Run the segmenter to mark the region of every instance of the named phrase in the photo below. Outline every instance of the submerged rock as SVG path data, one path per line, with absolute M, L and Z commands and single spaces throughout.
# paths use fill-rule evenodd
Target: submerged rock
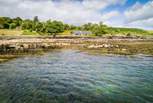
M 109 48 L 118 47 L 116 48 L 120 47 L 117 45 L 113 46 L 115 45 L 108 44 L 96 45 L 92 44 L 94 45 L 90 45 L 86 48 L 90 48 L 88 49 L 93 48 Z

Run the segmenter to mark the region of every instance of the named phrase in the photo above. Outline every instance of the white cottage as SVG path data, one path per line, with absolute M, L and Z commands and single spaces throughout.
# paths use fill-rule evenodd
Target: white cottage
M 72 35 L 78 36 L 85 35 L 91 35 L 93 33 L 90 31 L 72 31 Z

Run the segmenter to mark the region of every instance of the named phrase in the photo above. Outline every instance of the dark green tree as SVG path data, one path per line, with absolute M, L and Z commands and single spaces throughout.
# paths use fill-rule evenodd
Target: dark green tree
M 38 32 L 43 32 L 44 30 L 44 24 L 40 22 L 39 22 L 37 23 L 36 23 L 35 27 L 35 31 Z
M 5 19 L 2 17 L 0 17 L 0 29 L 4 29 Z
M 18 26 L 14 23 L 10 23 L 12 24 L 9 24 L 9 29 L 14 29 Z
M 22 19 L 19 17 L 12 19 L 12 21 L 16 26 L 17 27 L 21 26 L 22 23 Z
M 64 26 L 62 22 L 58 21 L 52 21 L 50 20 L 46 22 L 45 30 L 47 34 L 48 33 L 50 35 L 56 36 L 58 32 L 59 33 L 60 33 L 64 31 Z
M 3 29 L 9 29 L 9 26 L 11 22 L 12 24 L 12 19 L 8 17 L 0 17 L 0 28 Z
M 23 21 L 22 24 L 22 29 L 24 30 L 28 30 L 33 31 L 33 21 L 31 20 L 27 19 Z
M 35 16 L 33 20 L 35 22 L 39 22 L 38 16 Z

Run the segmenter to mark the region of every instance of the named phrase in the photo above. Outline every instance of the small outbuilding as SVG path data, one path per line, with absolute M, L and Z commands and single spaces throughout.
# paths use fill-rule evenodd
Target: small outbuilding
M 72 31 L 72 35 L 79 36 L 84 36 L 91 35 L 93 33 L 90 31 Z

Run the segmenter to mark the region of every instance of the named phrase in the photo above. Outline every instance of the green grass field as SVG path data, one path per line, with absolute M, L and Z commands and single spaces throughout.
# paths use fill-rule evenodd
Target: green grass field
M 0 29 L 0 35 L 3 36 L 17 36 L 22 35 L 23 31 L 21 30 L 14 30 L 4 29 Z
M 150 36 L 149 35 L 153 35 L 153 34 L 151 34 L 151 32 L 146 30 L 134 28 L 118 28 L 114 27 L 110 27 L 107 29 L 110 34 L 115 35 L 131 35 L 144 36 L 148 36 L 146 35 Z
M 32 36 L 37 35 L 37 36 L 40 35 L 36 32 L 31 32 L 28 30 L 16 30 L 4 29 L 0 29 L 0 36 L 16 36 L 29 35 L 29 36 L 32 35 Z

